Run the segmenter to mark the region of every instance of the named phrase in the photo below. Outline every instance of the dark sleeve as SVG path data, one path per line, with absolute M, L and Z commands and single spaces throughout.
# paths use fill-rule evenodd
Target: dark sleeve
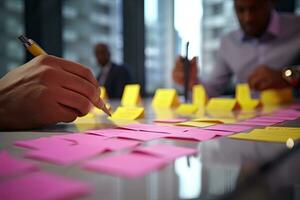
M 119 67 L 119 69 L 117 71 L 114 82 L 116 83 L 113 85 L 117 86 L 115 87 L 113 92 L 114 94 L 113 96 L 117 98 L 121 98 L 122 96 L 125 85 L 130 83 L 130 75 L 128 69 L 125 67 Z

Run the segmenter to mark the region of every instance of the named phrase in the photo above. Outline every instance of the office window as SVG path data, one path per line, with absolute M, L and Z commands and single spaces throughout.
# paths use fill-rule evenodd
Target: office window
M 208 73 L 215 63 L 216 59 L 216 55 L 220 44 L 220 38 L 226 33 L 232 30 L 237 28 L 238 24 L 237 23 L 233 6 L 233 1 L 213 0 L 203 0 L 203 14 L 202 25 L 203 29 L 202 36 L 202 46 L 201 44 L 202 52 L 202 59 L 198 60 L 201 67 L 201 73 Z
M 93 50 L 95 44 L 99 42 L 107 43 L 110 47 L 112 55 L 112 60 L 117 63 L 123 63 L 123 55 L 122 51 L 123 47 L 122 32 L 122 13 L 121 0 L 91 0 L 87 1 L 69 0 L 65 0 L 63 6 L 63 56 L 68 59 L 81 63 L 91 68 L 96 75 L 99 70 L 96 63 Z
M 296 14 L 300 15 L 300 0 L 296 0 Z
M 171 70 L 173 66 L 175 57 L 175 48 L 174 43 L 175 39 L 174 20 L 173 0 L 166 0 L 162 1 L 156 0 L 145 0 L 145 43 L 145 54 L 146 92 L 151 95 L 157 88 L 166 87 L 170 87 L 172 83 L 171 74 Z
M 0 49 L 0 78 L 6 73 L 12 69 L 20 65 L 24 62 L 24 58 L 25 52 L 21 44 L 18 40 L 18 36 L 24 33 L 24 26 L 23 19 L 24 5 L 23 1 L 15 0 L 2 0 L 0 3 L 0 33 L 1 31 L 0 42 L 2 47 Z

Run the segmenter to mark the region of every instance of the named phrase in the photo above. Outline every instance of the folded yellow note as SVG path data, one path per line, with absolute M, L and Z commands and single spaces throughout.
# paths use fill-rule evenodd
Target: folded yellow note
M 205 106 L 207 102 L 208 98 L 204 87 L 201 85 L 195 85 L 194 87 L 193 85 L 192 101 L 193 104 L 199 108 L 205 108 Z
M 199 107 L 193 104 L 180 104 L 180 105 L 176 110 L 175 112 L 178 114 L 186 115 L 195 113 L 196 111 L 197 113 L 198 108 Z
M 152 101 L 152 106 L 158 108 L 169 108 L 176 107 L 179 105 L 179 101 L 176 90 L 174 89 L 157 89 L 155 93 L 154 97 Z
M 224 98 L 211 98 L 209 101 L 207 106 L 206 109 L 210 111 L 230 111 L 234 110 L 239 109 L 239 105 L 236 99 Z
M 122 106 L 137 106 L 141 103 L 140 90 L 140 85 L 136 84 L 129 84 L 125 86 L 122 96 L 121 103 Z
M 110 118 L 113 119 L 131 120 L 139 119 L 144 117 L 144 108 L 140 107 L 118 107 L 116 111 L 114 112 Z
M 178 126 L 184 126 L 199 127 L 206 127 L 211 126 L 217 124 L 213 122 L 200 122 L 190 121 L 186 121 L 188 122 L 183 122 L 175 124 Z
M 241 108 L 241 109 L 246 110 L 251 110 L 256 108 L 260 106 L 261 105 L 260 101 L 256 99 L 252 99 L 251 95 L 251 91 L 248 84 L 238 84 L 236 87 L 236 98 Z
M 261 100 L 264 105 L 273 105 L 286 104 L 291 102 L 294 100 L 293 96 L 293 92 L 292 88 L 286 88 L 284 89 L 280 89 L 274 90 L 276 89 L 266 90 L 261 92 Z
M 199 122 L 217 123 L 216 124 L 228 123 L 230 124 L 231 123 L 235 123 L 237 120 L 234 118 L 214 118 L 203 117 L 203 118 L 194 119 L 191 121 Z

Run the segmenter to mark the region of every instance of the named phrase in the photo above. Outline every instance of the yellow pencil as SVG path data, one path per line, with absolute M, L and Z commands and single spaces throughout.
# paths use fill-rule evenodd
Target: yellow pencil
M 28 39 L 26 36 L 22 35 L 18 37 L 21 42 L 22 42 L 25 47 L 33 56 L 46 55 L 48 54 L 35 42 L 31 39 Z M 99 105 L 94 105 L 104 111 L 107 115 L 111 116 L 111 114 L 107 108 L 106 108 L 105 104 L 101 98 L 100 97 L 100 102 L 101 106 Z

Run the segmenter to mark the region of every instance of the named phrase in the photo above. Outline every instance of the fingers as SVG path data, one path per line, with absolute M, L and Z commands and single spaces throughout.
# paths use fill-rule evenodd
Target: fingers
M 60 68 L 67 72 L 71 73 L 80 77 L 88 81 L 94 85 L 96 87 L 98 87 L 98 83 L 97 81 L 90 70 L 82 65 L 78 63 L 66 60 L 62 58 L 60 58 L 53 56 L 48 55 L 44 55 L 40 57 L 41 61 L 41 62 L 47 65 L 49 65 L 56 68 Z
M 70 90 L 79 94 L 83 96 L 88 99 L 88 100 L 94 104 L 95 104 L 98 102 L 100 94 L 99 95 L 100 92 L 98 87 L 96 87 L 88 81 L 80 77 L 70 73 L 63 71 L 62 71 L 58 80 L 58 81 L 60 84 L 60 86 L 66 89 Z
M 73 91 L 63 88 L 54 88 L 52 89 L 55 90 L 56 99 L 55 97 L 56 102 L 60 104 L 61 105 L 66 106 L 63 108 L 64 112 L 72 112 L 72 117 L 75 113 L 76 116 L 80 116 L 84 115 L 88 113 L 92 107 L 92 105 L 90 101 L 85 97 Z

